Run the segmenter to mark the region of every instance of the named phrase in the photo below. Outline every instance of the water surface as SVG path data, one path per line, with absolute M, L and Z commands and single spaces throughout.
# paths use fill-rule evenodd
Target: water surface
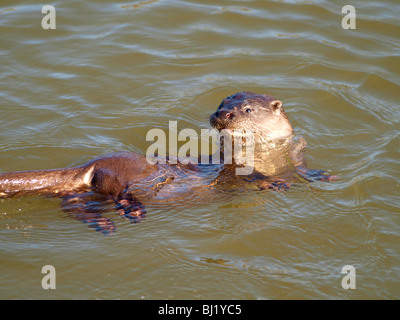
M 400 196 L 400 133 L 399 129 L 400 73 L 400 5 L 395 1 L 351 1 L 357 11 L 356 30 L 344 30 L 341 26 L 343 1 L 193 1 L 160 0 L 120 2 L 106 1 L 55 1 L 57 30 L 41 29 L 42 1 L 2 1 L 0 10 L 0 172 L 76 166 L 106 153 L 123 150 L 145 153 L 147 148 L 146 133 L 151 128 L 167 128 L 170 120 L 177 120 L 179 128 L 208 129 L 208 118 L 226 95 L 245 90 L 270 94 L 281 99 L 297 134 L 308 140 L 307 158 L 310 167 L 328 170 L 340 176 L 340 181 L 332 183 L 299 183 L 286 192 L 248 192 L 236 198 L 190 206 L 170 205 L 147 207 L 148 215 L 142 223 L 133 225 L 110 212 L 105 213 L 117 225 L 117 234 L 106 237 L 65 216 L 57 199 L 34 197 L 0 201 L 0 299 L 396 299 L 400 298 Z M 57 290 L 42 290 L 41 267 L 50 264 L 57 269 Z M 341 269 L 347 264 L 356 268 L 356 290 L 343 290 Z

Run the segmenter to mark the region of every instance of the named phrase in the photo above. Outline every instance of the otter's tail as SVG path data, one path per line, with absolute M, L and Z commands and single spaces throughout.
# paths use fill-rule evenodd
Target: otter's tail
M 89 176 L 92 174 L 83 167 L 76 167 L 78 168 L 62 169 L 58 169 L 39 171 L 31 171 L 13 172 L 0 174 L 0 198 L 8 198 L 16 196 L 34 195 L 45 194 L 49 195 L 72 191 L 86 187 L 90 184 Z

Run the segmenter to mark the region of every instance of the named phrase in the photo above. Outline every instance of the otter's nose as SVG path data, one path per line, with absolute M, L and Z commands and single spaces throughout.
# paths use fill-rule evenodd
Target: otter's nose
M 216 112 L 217 117 L 221 119 L 222 120 L 228 119 L 232 119 L 234 117 L 234 113 L 232 111 L 220 110 Z

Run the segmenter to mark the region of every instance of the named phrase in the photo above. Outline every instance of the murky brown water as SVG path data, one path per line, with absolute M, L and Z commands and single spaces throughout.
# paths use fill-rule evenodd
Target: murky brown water
M 147 206 L 148 215 L 142 223 L 132 225 L 109 212 L 106 216 L 114 219 L 118 229 L 115 236 L 106 237 L 65 216 L 59 206 L 60 200 L 35 197 L 0 201 L 0 299 L 69 299 L 73 298 L 130 299 L 400 299 L 400 152 L 399 109 L 400 93 L 400 4 L 396 1 L 185 1 L 163 0 L 122 2 L 104 1 L 55 1 L 57 30 L 42 30 L 41 25 L 43 1 L 2 0 L 0 11 L 0 172 L 79 165 L 99 155 L 121 150 L 129 150 L 144 153 L 149 145 L 145 138 L 150 128 L 167 128 L 169 120 L 177 120 L 180 128 L 208 129 L 208 117 L 226 95 L 243 90 L 272 94 L 282 100 L 297 133 L 308 141 L 308 161 L 311 167 L 329 170 L 341 177 L 340 182 L 300 184 L 285 192 L 257 192 L 245 194 L 235 199 L 192 206 Z M 357 11 L 356 30 L 342 30 L 342 6 L 353 4 Z M 43 290 L 41 268 L 49 264 L 56 268 L 57 290 Z M 341 269 L 347 264 L 356 268 L 356 290 L 343 290 Z

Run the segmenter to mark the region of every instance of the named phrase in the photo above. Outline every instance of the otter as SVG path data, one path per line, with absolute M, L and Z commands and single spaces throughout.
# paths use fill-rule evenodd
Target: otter
M 235 175 L 235 169 L 239 166 L 236 162 L 224 163 L 223 157 L 219 164 L 193 164 L 149 163 L 144 155 L 131 152 L 122 152 L 98 158 L 78 167 L 36 171 L 13 172 L 0 174 L 0 198 L 8 198 L 32 195 L 54 196 L 62 199 L 61 205 L 64 211 L 76 219 L 88 224 L 92 228 L 104 234 L 113 234 L 116 228 L 112 220 L 102 216 L 102 212 L 107 204 L 113 204 L 117 214 L 129 219 L 133 223 L 139 222 L 147 215 L 144 203 L 169 202 L 179 199 L 186 201 L 195 194 L 197 198 L 208 199 L 222 190 L 231 190 L 248 185 L 254 186 L 258 189 L 287 190 L 292 182 L 301 180 L 312 181 L 334 181 L 338 177 L 321 170 L 313 170 L 308 168 L 305 161 L 304 151 L 306 144 L 304 139 L 296 137 L 281 101 L 267 94 L 259 94 L 245 91 L 231 95 L 224 99 L 210 118 L 210 125 L 217 130 L 251 129 L 254 133 L 254 167 L 251 174 L 244 176 Z

